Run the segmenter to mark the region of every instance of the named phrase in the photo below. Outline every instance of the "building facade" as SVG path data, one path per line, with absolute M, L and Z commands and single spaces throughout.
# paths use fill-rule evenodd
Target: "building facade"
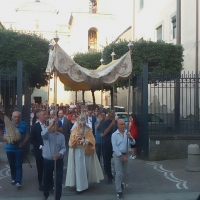
M 168 43 L 177 44 L 177 9 L 179 6 L 181 11 L 180 18 L 181 22 L 180 26 L 181 38 L 181 43 L 184 49 L 184 56 L 183 69 L 186 71 L 195 71 L 196 67 L 196 56 L 199 62 L 199 55 L 197 55 L 196 48 L 197 43 L 196 38 L 196 32 L 199 26 L 199 23 L 196 27 L 196 1 L 180 0 L 182 1 L 168 0 L 134 0 L 134 21 L 133 25 L 134 35 L 134 40 L 141 40 L 139 39 L 149 40 L 153 41 L 162 40 Z
M 0 9 L 0 18 L 3 26 L 7 29 L 12 29 L 18 31 L 22 31 L 27 33 L 32 32 L 36 33 L 49 40 L 57 33 L 60 39 L 58 44 L 71 56 L 78 52 L 83 52 L 101 51 L 105 46 L 113 41 L 128 27 L 132 24 L 133 0 L 116 0 L 97 0 L 93 1 L 89 0 L 79 0 L 75 1 L 71 0 L 33 0 L 29 1 L 25 0 L 8 0 L 3 3 Z M 32 95 L 32 99 L 35 99 L 39 102 L 44 102 L 49 98 L 49 103 L 53 103 L 54 88 L 52 79 L 49 88 L 43 87 L 40 89 L 35 89 Z M 58 81 L 58 103 L 69 103 L 75 100 L 75 93 L 64 91 L 64 85 Z M 85 99 L 91 101 L 92 97 L 90 92 L 86 92 Z M 99 98 L 100 93 L 95 92 L 97 103 L 101 103 Z M 78 93 L 78 99 L 82 96 Z

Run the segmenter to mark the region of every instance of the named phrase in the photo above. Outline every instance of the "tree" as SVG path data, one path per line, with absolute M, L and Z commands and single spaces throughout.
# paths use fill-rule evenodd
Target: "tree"
M 86 68 L 89 69 L 97 69 L 100 65 L 100 61 L 102 54 L 101 52 L 93 52 L 91 53 L 79 53 L 75 54 L 74 59 L 75 62 L 81 66 Z M 91 91 L 93 99 L 93 103 L 95 106 L 96 102 L 95 97 L 94 91 L 95 93 L 96 88 L 92 88 Z M 83 101 L 84 99 L 84 93 L 82 93 L 83 95 Z
M 137 41 L 133 42 L 134 47 L 132 51 L 133 72 L 131 76 L 140 76 L 142 72 L 142 66 L 143 64 L 147 64 L 149 69 L 149 75 L 155 74 L 160 73 L 158 74 L 165 73 L 179 73 L 183 68 L 182 69 L 183 55 L 183 47 L 180 45 L 176 45 L 168 43 L 163 42 L 165 41 L 160 41 L 154 42 L 150 41 L 140 40 L 141 41 Z M 105 64 L 107 64 L 111 62 L 111 57 L 110 55 L 114 48 L 115 54 L 116 54 L 115 59 L 117 59 L 124 55 L 128 50 L 128 41 L 123 40 L 125 41 L 121 41 L 118 43 L 112 43 L 106 47 L 104 49 L 103 54 L 103 58 L 105 62 Z M 118 87 L 127 87 L 128 85 L 128 80 L 124 81 L 119 81 L 117 84 Z
M 140 76 L 142 72 L 142 64 L 148 64 L 149 70 L 150 75 L 157 73 L 161 74 L 162 73 L 178 73 L 182 70 L 183 54 L 183 48 L 181 45 L 177 45 L 166 43 L 161 41 L 154 42 L 150 41 L 141 40 L 133 42 L 134 47 L 132 51 L 132 55 L 133 69 L 132 77 Z M 112 59 L 111 54 L 114 49 L 115 55 L 116 53 L 115 59 L 118 59 L 128 52 L 128 41 L 122 40 L 118 43 L 112 43 L 104 48 L 103 53 L 104 64 L 110 63 Z M 101 52 L 95 53 L 77 53 L 74 58 L 75 62 L 84 67 L 88 69 L 96 69 L 99 65 L 99 61 L 101 57 Z M 128 80 L 121 80 L 116 83 L 116 87 L 128 87 Z M 111 100 L 112 98 L 112 86 L 108 85 L 104 85 L 102 89 L 111 90 Z M 94 88 L 92 87 L 93 95 L 95 90 L 100 90 L 101 85 Z
M 6 68 L 8 68 L 12 70 L 16 70 L 17 60 L 22 60 L 23 62 L 24 68 L 24 72 L 26 72 L 29 78 L 29 87 L 35 88 L 34 87 L 40 88 L 42 86 L 48 85 L 47 84 L 47 77 L 45 74 L 45 72 L 48 60 L 48 41 L 34 34 L 28 34 L 15 32 L 11 30 L 0 30 L 0 67 L 1 69 Z

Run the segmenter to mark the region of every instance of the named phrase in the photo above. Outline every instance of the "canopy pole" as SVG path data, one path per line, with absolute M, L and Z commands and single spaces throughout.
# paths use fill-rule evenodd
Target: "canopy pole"
M 103 85 L 101 85 L 101 105 L 103 105 Z
M 127 109 L 128 117 L 129 117 L 130 107 L 130 89 L 131 79 L 132 75 L 129 76 L 128 89 L 128 103 L 127 101 L 128 105 Z M 132 42 L 128 42 L 130 43 L 127 45 L 129 48 L 130 56 L 132 56 L 132 50 L 133 46 Z M 126 154 L 128 156 L 129 140 L 127 136 Z M 126 163 L 125 166 L 125 173 L 127 177 L 128 175 L 128 163 Z M 129 133 L 129 119 L 128 118 L 127 128 L 126 126 L 127 130 L 127 133 Z M 126 189 L 127 184 L 125 184 L 124 186 Z
M 50 73 L 48 73 L 48 82 L 47 95 L 47 103 L 46 114 L 49 118 L 49 98 L 50 94 L 49 96 L 50 90 Z M 45 124 L 47 125 L 47 119 Z
M 127 110 L 128 116 L 129 118 L 130 106 L 130 84 L 131 80 L 130 82 L 131 76 L 129 76 L 129 80 L 128 91 L 128 105 Z M 128 153 L 129 143 L 129 139 L 127 138 L 126 153 L 126 154 L 128 158 Z M 125 163 L 125 175 L 128 176 L 128 163 Z M 129 132 L 129 121 L 128 119 L 127 128 L 126 126 L 127 132 L 128 134 Z M 125 182 L 124 188 L 126 188 L 127 184 Z
M 129 117 L 130 107 L 130 84 L 131 80 L 130 82 L 130 77 L 129 75 L 129 79 L 128 92 L 128 104 L 127 111 Z M 127 123 L 127 127 L 125 128 L 127 128 L 127 132 L 129 132 L 129 123 Z M 128 146 L 130 145 L 127 145 L 126 152 L 128 155 Z M 128 142 L 128 138 L 127 137 L 127 142 Z M 127 143 L 127 144 L 128 144 L 128 143 Z
M 57 119 L 57 71 L 55 68 L 54 75 L 54 98 L 55 112 L 55 116 Z M 54 155 L 58 154 L 57 153 L 57 141 L 56 143 L 57 139 L 57 129 L 58 123 L 56 119 L 55 125 L 55 129 L 54 144 Z M 56 160 L 54 160 L 54 199 L 56 200 Z
M 114 112 L 114 104 L 115 102 L 114 97 L 115 99 L 114 95 L 115 89 L 115 85 L 113 83 L 112 91 L 113 89 L 113 94 L 112 105 L 112 109 Z

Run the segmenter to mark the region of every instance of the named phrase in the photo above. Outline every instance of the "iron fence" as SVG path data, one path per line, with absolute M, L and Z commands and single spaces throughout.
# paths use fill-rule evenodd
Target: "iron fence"
M 11 118 L 12 112 L 17 109 L 17 70 L 5 69 L 0 69 L 0 113 L 4 113 L 10 118 Z M 24 72 L 22 78 L 20 81 L 22 82 L 23 108 L 24 109 L 20 110 L 22 113 L 22 119 L 27 122 L 28 126 L 29 125 L 30 117 L 30 93 L 27 84 L 27 78 L 25 73 Z M 3 115 L 0 115 L 0 143 L 2 140 L 3 128 L 4 126 L 2 125 Z
M 199 104 L 199 75 L 196 76 L 194 73 L 188 73 L 184 72 L 181 74 L 156 74 L 148 75 L 148 84 L 144 85 L 144 72 L 143 76 L 134 78 L 133 81 L 133 110 L 138 116 L 141 125 L 140 126 L 141 131 L 145 130 L 144 129 L 144 115 L 148 116 L 148 135 L 174 135 L 178 134 L 191 135 L 195 135 L 199 134 L 200 127 Z M 148 98 L 144 98 L 143 93 L 145 89 L 148 94 Z M 148 110 L 144 110 L 143 105 L 148 104 Z

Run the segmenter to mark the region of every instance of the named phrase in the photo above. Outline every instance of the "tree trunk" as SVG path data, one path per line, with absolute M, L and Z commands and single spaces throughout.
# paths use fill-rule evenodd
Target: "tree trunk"
M 84 95 L 85 91 L 83 89 L 82 91 L 82 95 L 83 105 L 85 105 L 85 99 Z
M 114 98 L 113 89 L 110 90 L 111 104 L 111 109 L 114 110 L 113 99 Z
M 94 95 L 95 90 L 91 89 L 92 97 L 93 101 L 93 105 L 96 105 L 95 98 L 95 93 Z
M 75 91 L 75 104 L 77 104 L 77 91 Z

